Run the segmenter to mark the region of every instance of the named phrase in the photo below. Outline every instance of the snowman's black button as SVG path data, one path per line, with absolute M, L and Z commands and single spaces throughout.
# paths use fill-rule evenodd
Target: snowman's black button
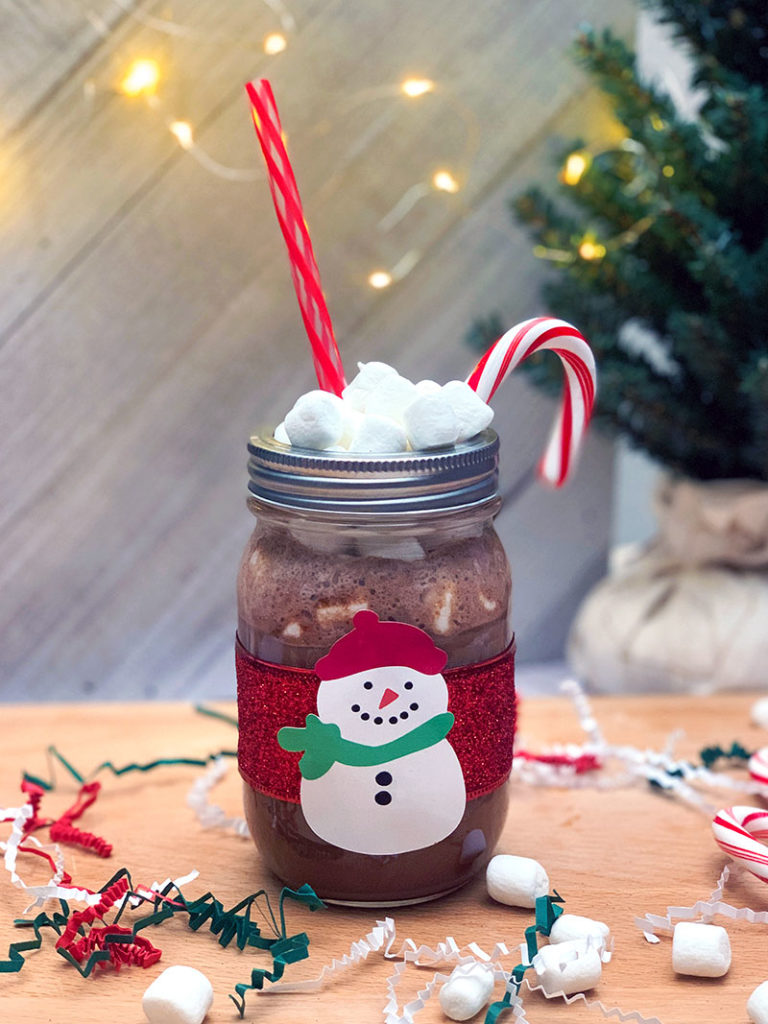
M 375 799 L 376 803 L 383 806 L 387 805 L 392 802 L 392 797 L 390 793 L 386 791 L 381 791 L 375 794 Z
M 392 775 L 387 771 L 381 771 L 376 775 L 375 780 L 378 785 L 383 786 L 389 786 L 392 782 Z

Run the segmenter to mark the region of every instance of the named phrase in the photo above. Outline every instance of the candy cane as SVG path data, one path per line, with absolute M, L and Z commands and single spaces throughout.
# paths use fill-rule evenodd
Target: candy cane
M 340 395 L 345 385 L 344 372 L 329 313 L 325 300 L 297 185 L 283 140 L 281 125 L 270 83 L 264 78 L 245 85 L 251 104 L 254 124 L 267 167 L 268 179 L 278 220 L 288 249 L 292 275 L 302 317 L 311 345 L 318 382 L 321 388 Z
M 715 838 L 719 846 L 736 861 L 763 881 L 768 882 L 768 848 L 763 844 L 768 837 L 768 810 L 749 806 L 737 806 L 723 809 L 717 812 L 712 823 Z
M 489 402 L 498 387 L 521 362 L 537 351 L 551 350 L 561 358 L 565 376 L 563 395 L 548 444 L 538 466 L 539 476 L 558 488 L 566 481 L 572 469 L 591 417 L 595 396 L 596 372 L 593 354 L 586 340 L 576 328 L 564 321 L 552 318 L 539 317 L 522 322 L 504 334 L 483 356 L 466 381 L 484 401 Z
M 749 774 L 753 780 L 764 785 L 768 785 L 768 747 L 763 747 L 753 754 L 750 758 L 748 764 Z

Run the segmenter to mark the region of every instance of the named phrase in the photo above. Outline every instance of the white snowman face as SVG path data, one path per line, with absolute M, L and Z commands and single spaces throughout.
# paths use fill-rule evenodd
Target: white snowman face
M 403 666 L 388 666 L 368 670 L 337 679 L 321 682 L 317 696 L 318 715 L 322 721 L 338 724 L 343 738 L 369 745 L 378 745 L 396 739 L 440 713 L 447 711 L 448 693 L 443 676 L 439 674 L 428 675 Z

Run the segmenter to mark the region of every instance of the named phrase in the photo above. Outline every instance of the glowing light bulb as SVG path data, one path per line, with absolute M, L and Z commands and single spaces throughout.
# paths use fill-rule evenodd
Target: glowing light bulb
M 391 284 L 393 279 L 391 274 L 386 271 L 375 271 L 369 275 L 368 280 L 369 285 L 375 289 L 380 290 L 386 288 Z
M 675 171 L 674 166 L 667 164 L 662 167 L 662 173 L 665 177 L 670 178 L 674 175 Z
M 561 174 L 561 180 L 566 184 L 570 186 L 575 186 L 579 182 L 586 171 L 590 162 L 586 154 L 579 152 L 575 152 L 570 154 L 567 158 Z
M 440 170 L 435 173 L 432 179 L 433 186 L 438 190 L 453 194 L 459 191 L 460 185 L 454 176 L 448 170 Z
M 153 93 L 156 88 L 160 78 L 160 69 L 156 61 L 149 59 L 138 59 L 132 63 L 120 86 L 124 94 L 130 96 L 137 96 L 143 93 Z
M 599 260 L 605 256 L 606 252 L 606 248 L 603 244 L 594 242 L 588 239 L 584 239 L 580 245 L 578 251 L 582 259 L 589 261 Z
M 280 33 L 273 33 L 265 37 L 263 44 L 263 50 L 268 55 L 276 55 L 284 51 L 287 46 L 287 40 L 285 36 Z
M 169 126 L 169 130 L 176 139 L 181 147 L 186 150 L 191 148 L 193 144 L 193 133 L 191 124 L 186 121 L 173 121 Z
M 411 78 L 404 81 L 401 85 L 401 91 L 410 98 L 415 98 L 421 96 L 434 90 L 434 82 L 429 79 L 421 79 Z

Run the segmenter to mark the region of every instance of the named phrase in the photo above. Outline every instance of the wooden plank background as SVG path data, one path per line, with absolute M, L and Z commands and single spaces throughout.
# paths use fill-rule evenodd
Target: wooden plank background
M 282 55 L 266 57 L 261 40 L 281 27 L 278 3 L 183 1 L 173 5 L 122 0 L 26 4 L 17 0 L 0 13 L 0 161 L 5 185 L 0 196 L 0 377 L 2 448 L 0 467 L 0 698 L 23 699 L 229 696 L 233 691 L 234 577 L 251 521 L 244 506 L 245 440 L 258 427 L 278 421 L 313 375 L 241 83 L 266 73 L 274 83 L 345 363 L 381 357 L 408 373 L 445 379 L 465 375 L 474 359 L 462 340 L 471 318 L 497 308 L 509 324 L 542 311 L 536 289 L 543 271 L 504 209 L 509 196 L 549 170 L 547 141 L 554 135 L 606 135 L 611 121 L 565 53 L 578 22 L 588 18 L 630 33 L 635 13 L 628 1 L 513 0 L 466 3 L 298 0 L 287 5 L 296 26 Z M 604 568 L 610 510 L 611 449 L 593 436 L 574 485 L 555 495 L 532 483 L 531 469 L 545 441 L 554 408 L 519 379 L 507 383 L 496 404 L 507 502 L 498 522 L 516 574 L 515 620 L 522 661 L 557 658 L 579 597 Z M 155 104 L 126 97 L 115 88 L 131 59 L 154 56 L 163 73 Z M 198 143 L 219 163 L 245 171 L 242 181 L 218 178 L 178 146 L 166 128 L 176 117 L 191 121 Z M 388 230 L 386 218 L 406 194 L 445 165 L 464 186 L 456 196 L 430 192 Z M 366 280 L 371 270 L 407 265 L 412 270 L 385 292 L 373 292 Z M 435 93 L 409 102 L 396 87 L 409 74 L 434 78 Z

